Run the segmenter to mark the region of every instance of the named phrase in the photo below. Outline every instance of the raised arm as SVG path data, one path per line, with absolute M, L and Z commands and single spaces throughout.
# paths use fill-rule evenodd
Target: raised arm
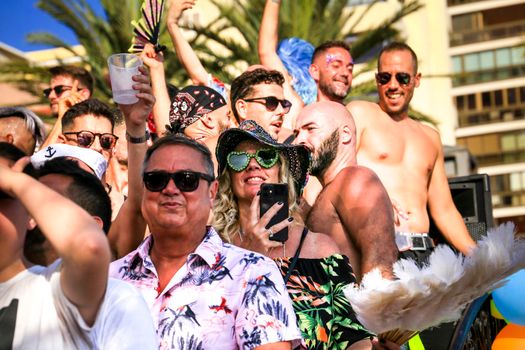
M 34 219 L 44 235 L 62 259 L 60 282 L 64 294 L 69 301 L 76 306 L 88 326 L 93 324 L 105 292 L 108 275 L 108 270 L 110 259 L 110 252 L 107 240 L 104 233 L 92 216 L 70 200 L 64 197 L 27 175 L 0 165 L 0 189 L 18 199 Z
M 345 168 L 346 176 L 340 182 L 341 196 L 337 197 L 335 206 L 350 239 L 360 254 L 359 268 L 355 272 L 359 279 L 365 274 L 374 268 L 379 268 L 385 278 L 392 278 L 392 265 L 397 260 L 398 250 L 395 243 L 393 213 L 391 204 L 388 194 L 375 173 L 364 167 Z
M 445 172 L 444 163 L 444 157 L 441 142 L 437 133 L 432 130 L 431 135 L 435 144 L 438 149 L 438 155 L 432 173 L 428 193 L 428 202 L 429 212 L 439 230 L 449 243 L 467 256 L 476 245 L 469 233 L 464 222 L 453 201 Z
M 167 18 L 167 27 L 176 53 L 179 60 L 188 74 L 194 85 L 207 85 L 208 77 L 208 73 L 200 61 L 200 60 L 187 41 L 184 37 L 182 32 L 178 24 L 182 14 L 185 10 L 190 9 L 195 5 L 196 0 L 171 0 Z
M 113 250 L 118 258 L 122 257 L 137 247 L 144 238 L 146 224 L 141 212 L 142 192 L 142 164 L 148 146 L 146 141 L 138 141 L 132 142 L 128 140 L 128 198 L 121 208 L 112 226 L 108 235 Z M 149 80 L 145 68 L 140 68 L 143 74 L 132 77 L 135 82 L 134 89 L 139 91 L 136 96 L 139 98 L 138 102 L 132 105 L 118 105 L 125 116 L 126 132 L 128 137 L 137 139 L 145 136 L 146 124 L 147 117 L 152 109 L 155 99 L 151 92 L 151 88 L 149 85 Z
M 265 6 L 259 32 L 258 45 L 258 51 L 260 63 L 270 69 L 278 70 L 280 72 L 284 75 L 287 82 L 290 82 L 290 77 L 283 63 L 277 53 L 278 39 L 278 26 L 279 18 L 280 0 L 267 0 Z
M 165 76 L 164 63 L 164 59 L 161 52 L 155 52 L 154 46 L 150 44 L 147 44 L 142 52 L 141 57 L 144 63 L 149 69 L 150 77 L 151 81 L 152 93 L 155 98 L 155 103 L 153 107 L 153 117 L 157 133 L 161 137 L 166 131 L 166 127 L 169 123 L 169 114 L 171 105 L 171 101 L 168 92 Z
M 292 102 L 292 108 L 285 116 L 283 123 L 283 127 L 287 129 L 293 130 L 296 116 L 304 106 L 304 102 L 294 89 L 292 85 L 293 78 L 291 76 L 277 53 L 278 39 L 278 24 L 279 18 L 280 0 L 267 0 L 265 6 L 259 32 L 258 45 L 258 50 L 260 63 L 269 69 L 277 70 L 282 73 L 285 79 L 283 86 L 285 97 Z

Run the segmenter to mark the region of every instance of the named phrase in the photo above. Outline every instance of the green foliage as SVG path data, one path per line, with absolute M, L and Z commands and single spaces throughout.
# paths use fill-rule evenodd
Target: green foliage
M 358 26 L 369 12 L 381 1 L 375 0 L 362 11 L 354 7 L 347 8 L 348 0 L 282 0 L 280 15 L 279 34 L 280 38 L 300 37 L 310 42 L 315 46 L 329 40 L 337 40 L 352 39 L 352 57 L 358 61 L 372 49 L 387 40 L 402 40 L 395 25 L 400 19 L 420 9 L 423 5 L 417 0 L 401 1 L 397 10 L 388 18 L 374 27 L 364 32 L 355 32 Z M 192 43 L 199 45 L 205 43 L 217 45 L 223 49 L 220 54 L 205 49 L 206 57 L 202 56 L 205 67 L 224 81 L 231 81 L 234 77 L 235 71 L 223 69 L 228 65 L 235 65 L 239 67 L 258 63 L 257 46 L 258 32 L 264 6 L 266 0 L 252 0 L 248 1 L 236 0 L 229 1 L 219 0 L 209 0 L 218 8 L 220 15 L 213 22 L 206 26 L 196 24 L 185 27 L 196 32 L 197 36 Z M 365 96 L 376 89 L 367 82 L 364 86 L 353 86 L 354 96 L 356 91 Z M 375 68 L 375 62 L 372 66 L 368 63 L 362 71 L 356 72 L 355 76 Z
M 103 10 L 103 14 L 97 14 L 93 8 L 84 0 L 38 0 L 36 6 L 73 31 L 77 40 L 86 50 L 86 55 L 82 58 L 82 64 L 89 68 L 95 80 L 95 97 L 108 101 L 111 95 L 111 91 L 108 82 L 107 58 L 114 53 L 127 52 L 133 35 L 132 19 L 139 19 L 142 0 L 100 0 Z M 3 64 L 0 68 L 3 81 L 17 82 L 19 87 L 31 92 L 37 91 L 36 86 L 49 80 L 49 76 L 43 73 L 44 69 L 21 63 Z M 32 33 L 26 38 L 30 42 L 47 45 L 54 48 L 63 48 L 74 53 L 73 48 L 55 35 L 48 33 Z M 170 60 L 168 55 L 166 66 L 167 76 L 171 77 L 177 75 L 182 76 L 182 68 L 174 58 Z M 164 29 L 161 41 L 170 43 L 168 33 Z M 15 79 L 21 75 L 16 73 L 21 71 L 25 72 L 23 81 Z
M 282 0 L 279 29 L 281 38 L 299 37 L 309 41 L 315 46 L 327 40 L 348 39 L 352 40 L 352 55 L 357 61 L 386 40 L 401 39 L 395 25 L 400 19 L 422 7 L 419 0 L 400 1 L 398 8 L 389 18 L 365 32 L 355 32 L 361 22 L 380 1 L 376 0 L 366 7 L 365 11 L 358 12 L 356 8 L 346 8 L 347 0 Z M 127 52 L 134 32 L 130 21 L 139 19 L 142 0 L 99 0 L 104 12 L 98 15 L 86 0 L 38 0 L 36 6 L 73 31 L 78 41 L 87 51 L 82 63 L 90 68 L 95 80 L 95 96 L 106 101 L 111 95 L 107 75 L 107 57 L 114 53 Z M 185 27 L 194 31 L 196 35 L 190 42 L 208 71 L 225 82 L 230 82 L 241 68 L 258 62 L 257 47 L 258 32 L 264 6 L 266 0 L 210 0 L 219 11 L 219 16 L 207 25 L 191 24 Z M 3 81 L 16 81 L 23 89 L 40 94 L 40 83 L 49 81 L 42 68 L 32 67 L 28 64 L 18 63 L 0 66 Z M 166 52 L 165 63 L 167 80 L 179 86 L 188 79 L 186 75 L 173 52 Z M 29 41 L 73 51 L 70 45 L 50 33 L 35 33 L 28 37 Z M 369 98 L 376 89 L 372 81 L 361 84 L 354 84 L 352 95 L 361 98 Z M 375 62 L 372 58 L 361 70 L 353 72 L 355 77 L 363 73 L 375 69 Z M 172 48 L 168 33 L 162 25 L 160 43 Z

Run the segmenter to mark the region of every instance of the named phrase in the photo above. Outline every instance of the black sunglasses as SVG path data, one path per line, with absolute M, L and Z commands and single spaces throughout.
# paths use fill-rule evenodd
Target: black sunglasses
M 147 189 L 152 192 L 161 192 L 168 184 L 170 179 L 172 179 L 179 190 L 183 192 L 193 192 L 198 188 L 200 179 L 203 179 L 209 183 L 214 182 L 214 177 L 207 174 L 186 170 L 171 173 L 164 171 L 158 171 L 144 172 L 143 177 L 144 184 Z
M 48 88 L 43 90 L 43 93 L 46 98 L 48 98 L 51 93 L 51 91 L 54 91 L 56 95 L 56 96 L 60 96 L 64 91 L 71 90 L 72 88 L 72 86 L 60 85 L 58 85 L 52 88 Z
M 6 193 L 2 191 L 0 191 L 0 199 L 14 199 Z
M 262 167 L 268 169 L 272 167 L 276 164 L 279 159 L 279 154 L 277 150 L 272 148 L 266 149 L 259 149 L 254 153 L 250 153 L 243 151 L 233 151 L 228 154 L 227 159 L 227 163 L 233 171 L 240 172 L 245 170 L 250 162 L 251 158 L 255 158 L 256 162 Z
M 87 148 L 92 145 L 96 137 L 99 137 L 100 146 L 104 149 L 111 150 L 115 145 L 118 138 L 116 135 L 109 133 L 95 133 L 88 131 L 81 131 L 77 132 L 64 132 L 63 135 L 76 135 L 76 139 L 73 139 L 79 146 Z
M 277 98 L 274 96 L 267 96 L 265 97 L 259 97 L 247 99 L 243 99 L 244 101 L 249 102 L 254 102 L 258 103 L 263 104 L 268 111 L 275 111 L 280 103 L 282 107 L 284 114 L 288 113 L 292 105 L 290 101 L 285 99 L 281 100 Z
M 384 85 L 390 82 L 392 77 L 392 74 L 387 72 L 379 72 L 377 73 L 376 74 L 376 80 L 380 85 Z M 396 77 L 397 82 L 403 85 L 407 85 L 410 83 L 411 79 L 411 75 L 407 73 L 403 72 L 400 72 L 395 74 L 395 79 Z

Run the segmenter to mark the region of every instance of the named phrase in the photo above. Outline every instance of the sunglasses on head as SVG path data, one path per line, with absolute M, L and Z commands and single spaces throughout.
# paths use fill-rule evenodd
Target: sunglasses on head
M 378 72 L 380 73 L 376 73 L 376 80 L 380 85 L 384 85 L 390 82 L 392 77 L 392 74 L 387 72 Z M 410 83 L 411 79 L 411 75 L 407 73 L 401 72 L 395 74 L 395 77 L 398 83 L 403 85 L 407 85 Z
M 77 132 L 64 132 L 63 135 L 75 135 L 77 139 L 73 139 L 80 147 L 84 147 L 86 148 L 90 147 L 93 143 L 96 137 L 99 137 L 99 141 L 100 145 L 103 149 L 110 150 L 114 147 L 116 142 L 119 138 L 115 135 L 110 133 L 95 133 L 88 131 L 81 131 Z
M 244 101 L 249 102 L 254 102 L 258 103 L 263 104 L 268 111 L 275 111 L 280 103 L 282 107 L 284 114 L 288 113 L 292 105 L 293 104 L 289 101 L 285 99 L 281 100 L 277 98 L 274 96 L 268 96 L 266 97 L 259 97 L 247 99 L 243 99 Z
M 186 170 L 171 173 L 164 171 L 158 171 L 144 172 L 143 177 L 144 184 L 147 189 L 152 192 L 161 192 L 168 184 L 170 179 L 172 179 L 179 190 L 183 192 L 194 192 L 198 187 L 201 178 L 210 183 L 214 181 L 214 177 L 207 174 Z
M 268 169 L 272 167 L 276 164 L 279 159 L 279 152 L 275 149 L 270 148 L 268 149 L 259 149 L 254 153 L 250 153 L 243 151 L 233 151 L 228 154 L 227 159 L 227 163 L 231 169 L 237 172 L 241 172 L 247 168 L 250 162 L 251 158 L 255 158 L 256 162 L 262 167 Z
M 58 85 L 52 88 L 48 88 L 43 90 L 43 93 L 45 97 L 49 97 L 49 96 L 53 90 L 58 98 L 64 91 L 71 90 L 72 88 L 72 86 L 60 85 Z

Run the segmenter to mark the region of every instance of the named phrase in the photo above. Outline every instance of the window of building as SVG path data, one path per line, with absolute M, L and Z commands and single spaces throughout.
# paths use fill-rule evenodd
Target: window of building
M 468 109 L 471 110 L 477 109 L 476 108 L 476 96 L 475 94 L 471 94 L 467 96 L 468 105 Z
M 496 50 L 496 61 L 497 66 L 501 67 L 503 66 L 507 66 L 511 65 L 511 61 L 510 50 L 507 48 L 504 48 Z
M 453 73 L 460 73 L 462 70 L 461 56 L 455 56 L 453 57 L 452 58 L 452 67 Z
M 517 100 L 517 96 L 516 98 L 517 93 L 515 88 L 509 88 L 511 89 L 507 89 L 507 99 L 508 105 L 512 105 L 516 104 Z
M 511 151 L 516 149 L 517 148 L 516 139 L 514 135 L 503 135 L 501 138 L 501 147 L 503 151 Z
M 491 93 L 489 92 L 483 92 L 482 95 L 482 107 L 485 108 L 491 107 Z
M 512 62 L 514 65 L 525 64 L 525 47 L 519 46 L 521 47 L 513 47 L 511 50 Z
M 493 69 L 495 66 L 494 58 L 494 54 L 491 50 L 487 52 L 481 52 L 480 55 L 480 69 L 484 70 L 487 69 Z
M 464 71 L 467 72 L 474 72 L 480 70 L 479 54 L 477 53 L 472 53 L 464 56 Z
M 494 105 L 499 107 L 502 106 L 503 106 L 503 94 L 502 90 L 498 90 L 494 91 Z

